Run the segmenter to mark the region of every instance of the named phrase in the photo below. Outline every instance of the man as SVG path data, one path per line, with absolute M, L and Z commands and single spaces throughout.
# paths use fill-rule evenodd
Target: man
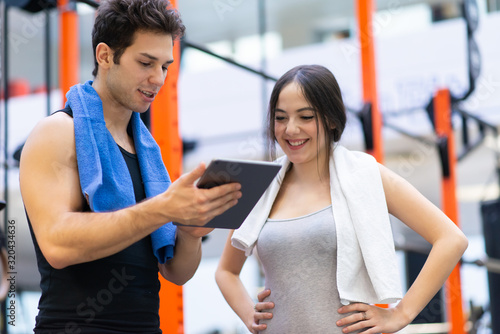
M 137 114 L 147 110 L 165 81 L 168 66 L 174 61 L 172 54 L 173 41 L 184 33 L 184 27 L 177 12 L 171 9 L 167 0 L 110 0 L 101 2 L 92 33 L 95 61 L 94 80 L 71 88 L 66 108 L 41 121 L 30 134 L 22 153 L 20 168 L 20 186 L 36 251 L 42 291 L 34 333 L 159 333 L 159 290 L 158 271 L 169 281 L 181 285 L 193 277 L 201 258 L 201 239 L 210 229 L 181 226 L 174 227 L 170 222 L 201 226 L 237 203 L 241 194 L 239 184 L 229 184 L 210 189 L 199 189 L 193 184 L 206 169 L 203 164 L 171 184 L 154 141 Z

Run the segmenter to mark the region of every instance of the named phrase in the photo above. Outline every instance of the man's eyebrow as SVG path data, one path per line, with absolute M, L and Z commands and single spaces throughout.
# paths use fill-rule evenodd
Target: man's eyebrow
M 158 58 L 154 56 L 147 53 L 140 53 L 140 55 L 141 55 L 150 59 L 151 60 L 156 61 L 160 60 Z M 172 59 L 167 61 L 166 60 L 165 64 L 170 64 L 174 62 L 174 60 Z

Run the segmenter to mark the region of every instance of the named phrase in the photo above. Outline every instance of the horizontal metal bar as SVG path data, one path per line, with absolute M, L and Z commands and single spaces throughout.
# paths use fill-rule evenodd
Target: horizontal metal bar
M 277 81 L 277 78 L 271 76 L 261 71 L 252 68 L 237 62 L 234 60 L 230 58 L 219 55 L 202 46 L 187 41 L 183 41 L 184 45 L 205 53 L 231 64 L 250 72 L 258 75 L 266 79 L 274 81 Z
M 76 0 L 76 2 L 84 3 L 94 8 L 98 8 L 99 7 L 99 3 L 95 1 L 91 0 Z

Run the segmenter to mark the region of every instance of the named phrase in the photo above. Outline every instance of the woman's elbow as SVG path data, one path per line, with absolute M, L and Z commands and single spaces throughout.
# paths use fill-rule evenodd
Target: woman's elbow
M 454 234 L 448 238 L 447 245 L 448 248 L 454 250 L 457 254 L 457 255 L 461 257 L 464 253 L 468 247 L 469 242 L 467 238 L 461 230 L 459 230 Z
M 457 242 L 458 246 L 457 244 L 458 249 L 460 249 L 462 254 L 465 252 L 468 247 L 469 243 L 469 242 L 466 236 L 461 232 L 458 238 Z
M 215 272 L 215 280 L 217 285 L 220 286 L 221 276 L 222 274 L 219 268 L 217 268 Z

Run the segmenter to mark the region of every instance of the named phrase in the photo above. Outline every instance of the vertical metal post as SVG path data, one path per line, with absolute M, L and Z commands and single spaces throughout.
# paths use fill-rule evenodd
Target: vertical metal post
M 267 67 L 267 58 L 266 41 L 267 23 L 266 4 L 265 0 L 258 0 L 258 14 L 259 30 L 261 53 L 261 62 L 260 66 L 261 68 L 261 72 L 266 73 Z M 267 109 L 268 103 L 267 84 L 268 80 L 265 78 L 261 78 L 261 98 L 263 114 L 263 129 L 267 129 Z M 267 135 L 267 131 L 264 130 L 262 134 L 263 141 L 264 145 L 264 159 L 266 160 L 270 159 L 268 149 L 270 144 Z
M 175 62 L 169 66 L 168 73 L 164 86 L 161 89 L 151 107 L 151 132 L 160 147 L 163 159 L 172 181 L 176 180 L 182 174 L 182 162 L 183 154 L 182 141 L 179 134 L 178 123 L 178 106 L 177 89 L 180 66 L 180 41 L 176 41 L 174 45 L 173 55 Z M 160 299 L 160 327 L 164 334 L 180 334 L 184 333 L 183 301 L 183 288 L 167 281 L 160 274 L 159 278 L 161 282 Z M 175 0 L 171 1 L 172 6 L 176 8 L 177 5 Z
M 498 235 L 500 235 L 500 197 L 495 199 L 487 201 L 481 203 L 482 225 L 486 254 L 490 259 L 500 260 L 500 243 L 498 243 Z M 487 275 L 488 279 L 489 301 L 489 305 L 491 324 L 492 333 L 500 333 L 500 274 L 488 271 Z
M 51 75 L 51 46 L 50 25 L 51 21 L 50 16 L 50 9 L 46 8 L 44 11 L 46 20 L 45 25 L 45 72 L 46 92 L 47 96 L 46 97 L 46 105 L 47 110 L 46 112 L 49 116 L 51 112 L 51 88 L 52 84 Z
M 372 18 L 374 10 L 374 0 L 357 0 L 358 32 L 360 41 L 361 61 L 362 82 L 363 90 L 363 99 L 365 104 L 371 103 L 373 139 L 373 150 L 367 152 L 374 156 L 379 163 L 383 163 L 383 158 L 384 154 L 383 150 L 382 133 L 382 119 L 379 108 L 376 71 L 375 50 L 373 31 L 373 23 Z
M 374 37 L 373 34 L 373 14 L 375 10 L 374 0 L 357 0 L 357 16 L 358 32 L 360 44 L 361 58 L 361 68 L 364 106 L 371 105 L 371 138 L 365 138 L 366 143 L 371 141 L 373 148 L 367 148 L 367 153 L 371 154 L 379 163 L 383 164 L 384 156 L 382 138 L 382 118 L 379 111 L 377 84 Z M 377 305 L 381 307 L 388 307 L 388 305 Z M 368 131 L 365 136 L 369 135 Z
M 9 119 L 8 114 L 9 90 L 9 70 L 8 62 L 9 64 L 8 20 L 8 13 L 9 7 L 4 3 L 3 18 L 3 28 L 2 26 L 3 33 L 2 37 L 4 41 L 3 46 L 3 52 L 2 77 L 4 85 L 4 164 L 3 168 L 4 174 L 4 199 L 7 204 L 4 210 L 4 231 L 7 231 L 9 212 L 8 176 L 9 172 L 8 161 L 8 125 Z M 2 334 L 8 334 L 7 323 L 7 299 L 2 302 L 1 308 L 2 312 Z
M 498 10 L 500 6 L 498 0 L 488 0 L 487 2 L 488 12 L 493 12 Z
M 72 0 L 58 0 L 58 6 L 60 14 L 60 24 L 59 28 L 60 38 L 59 61 L 59 84 L 63 97 L 62 105 L 66 100 L 65 95 L 71 87 L 79 82 L 79 64 L 80 62 L 79 53 L 78 16 L 76 9 L 76 2 Z
M 445 142 L 442 160 L 443 171 L 442 184 L 442 211 L 459 227 L 456 187 L 456 166 L 457 162 L 455 150 L 454 134 L 451 123 L 451 105 L 450 92 L 446 89 L 442 89 L 436 93 L 433 100 L 435 124 L 436 133 L 440 140 Z M 460 274 L 460 266 L 458 263 L 445 283 L 445 299 L 447 308 L 448 320 L 451 325 L 450 334 L 465 334 L 465 320 L 463 311 Z

